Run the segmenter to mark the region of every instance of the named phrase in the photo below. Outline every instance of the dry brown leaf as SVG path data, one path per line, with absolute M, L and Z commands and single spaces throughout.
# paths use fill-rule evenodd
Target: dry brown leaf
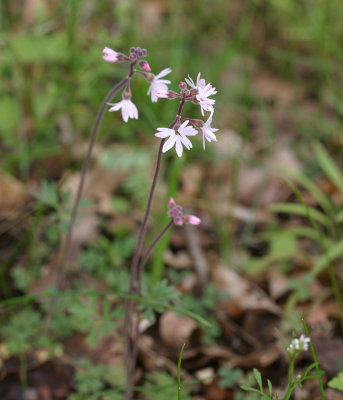
M 241 182 L 238 191 L 238 201 L 246 205 L 252 205 L 252 201 L 256 201 L 256 194 L 260 193 L 258 199 L 260 206 L 266 206 L 276 202 L 279 202 L 287 200 L 292 190 L 283 182 L 281 175 L 282 171 L 286 169 L 294 171 L 300 171 L 301 167 L 299 162 L 295 157 L 294 152 L 285 144 L 279 144 L 273 151 L 270 158 L 266 162 L 264 168 L 254 168 L 247 166 L 241 166 L 239 174 L 239 182 Z
M 185 316 L 181 316 L 172 311 L 166 311 L 160 319 L 159 329 L 159 333 L 164 343 L 174 347 L 181 348 L 183 344 L 189 341 L 192 334 L 197 327 L 197 325 L 194 320 L 189 317 Z
M 126 175 L 125 173 L 120 173 L 101 168 L 95 165 L 86 175 L 83 193 L 83 196 L 92 201 L 96 202 L 96 210 L 105 214 L 113 214 L 113 208 L 111 200 L 112 196 L 122 183 Z M 69 177 L 66 181 L 63 186 L 71 190 L 72 200 L 74 202 L 78 188 L 80 179 L 80 173 L 76 173 Z
M 176 254 L 169 250 L 165 253 L 164 258 L 164 260 L 167 265 L 171 267 L 179 270 L 184 269 L 188 269 L 192 267 L 193 266 L 193 262 L 189 254 L 185 251 L 178 251 Z
M 271 297 L 275 300 L 279 299 L 282 296 L 289 290 L 288 280 L 287 277 L 275 269 L 271 269 L 268 275 L 268 278 L 269 290 Z
M 6 218 L 11 216 L 16 211 L 20 210 L 24 205 L 28 198 L 28 196 L 24 186 L 21 182 L 11 175 L 3 173 L 0 173 L 0 218 Z
M 272 299 L 267 296 L 261 289 L 255 286 L 242 276 L 224 264 L 219 264 L 213 266 L 210 272 L 214 284 L 220 293 L 224 293 L 228 295 L 228 299 L 222 301 L 222 306 L 231 317 L 236 317 L 247 311 L 261 312 L 264 313 L 268 312 L 279 315 L 281 314 L 281 310 Z
M 339 311 L 338 306 L 336 301 L 332 300 L 329 300 L 324 303 L 318 304 L 312 309 L 310 313 L 307 317 L 307 323 L 310 325 L 314 325 L 326 323 L 330 317 L 335 319 L 339 318 Z
M 338 368 L 339 358 L 343 356 L 343 339 L 338 337 L 332 338 L 327 335 L 317 334 L 314 330 L 311 334 L 311 340 L 315 350 L 318 361 L 322 369 L 326 371 L 329 375 L 334 376 L 338 374 Z
M 244 355 L 237 355 L 233 357 L 228 361 L 227 365 L 228 365 L 234 368 L 240 367 L 247 368 L 253 368 L 266 367 L 270 365 L 276 361 L 280 356 L 280 352 L 279 347 L 273 344 L 269 344 L 266 348 L 260 349 Z

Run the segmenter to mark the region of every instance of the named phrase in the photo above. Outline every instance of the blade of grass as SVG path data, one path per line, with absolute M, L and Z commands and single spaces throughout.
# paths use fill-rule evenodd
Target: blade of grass
M 321 167 L 323 171 L 327 176 L 336 186 L 339 191 L 343 196 L 343 179 L 342 174 L 337 167 L 327 152 L 321 144 L 317 142 L 314 146 L 316 156 Z
M 339 311 L 339 322 L 341 330 L 343 331 L 343 304 L 335 272 L 333 265 L 329 256 L 329 251 L 327 247 L 326 242 L 323 235 L 311 213 L 309 207 L 305 201 L 302 195 L 296 186 L 286 178 L 283 178 L 284 181 L 292 190 L 303 205 L 307 212 L 307 216 L 313 227 L 317 231 L 318 235 L 318 241 L 323 251 L 325 258 L 326 258 L 329 271 L 331 285 Z
M 311 340 L 310 343 L 309 343 L 313 359 L 315 363 L 315 367 L 317 372 L 317 378 L 319 383 L 321 395 L 322 400 L 325 400 L 325 396 L 324 391 L 323 384 L 321 376 L 321 372 L 319 368 L 319 364 L 316 357 L 315 351 Z M 307 337 L 310 337 L 307 325 L 304 319 L 302 320 L 305 333 Z

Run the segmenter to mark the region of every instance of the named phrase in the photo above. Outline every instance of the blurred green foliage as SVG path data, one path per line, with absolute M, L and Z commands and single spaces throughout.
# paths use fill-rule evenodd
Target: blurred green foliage
M 326 107 L 332 107 L 337 116 L 342 117 L 340 84 L 342 80 L 342 72 L 339 66 L 343 56 L 342 46 L 343 34 L 342 24 L 343 6 L 341 0 L 308 0 L 300 2 L 293 0 L 229 0 L 212 0 L 210 6 L 207 0 L 168 0 L 157 2 L 150 1 L 115 0 L 104 3 L 88 1 L 68 0 L 57 2 L 28 2 L 23 8 L 20 1 L 4 0 L 1 5 L 0 46 L 1 55 L 0 72 L 0 143 L 6 147 L 8 156 L 2 160 L 3 168 L 14 170 L 25 156 L 30 160 L 60 154 L 66 146 L 88 136 L 98 106 L 111 86 L 126 74 L 125 66 L 105 63 L 101 58 L 102 47 L 106 45 L 127 53 L 131 44 L 148 48 L 149 62 L 155 74 L 168 65 L 173 68 L 172 78 L 174 85 L 188 73 L 194 76 L 200 71 L 218 87 L 217 106 L 220 112 L 231 106 L 238 114 L 230 124 L 245 136 L 249 134 L 247 123 L 244 119 L 244 113 L 260 104 L 251 87 L 251 72 L 253 68 L 271 68 L 279 75 L 311 87 L 312 94 Z M 151 134 L 158 124 L 167 124 L 175 112 L 175 106 L 162 100 L 152 105 L 146 96 L 147 84 L 141 79 L 136 79 L 133 98 L 139 109 L 141 118 L 128 124 L 122 124 L 118 113 L 105 117 L 102 132 L 107 135 L 107 140 L 123 140 L 138 144 L 138 139 Z M 222 127 L 227 123 L 225 114 L 221 114 L 215 121 Z M 69 120 L 70 131 L 64 133 L 63 122 Z M 326 131 L 338 122 L 334 117 Z M 307 130 L 300 116 L 302 130 Z M 14 149 L 18 151 L 17 157 L 13 155 Z M 320 135 L 326 135 L 325 128 Z

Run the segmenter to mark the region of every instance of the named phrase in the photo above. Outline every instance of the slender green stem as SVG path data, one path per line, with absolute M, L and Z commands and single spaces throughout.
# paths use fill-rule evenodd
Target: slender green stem
M 310 343 L 309 343 L 313 359 L 315 363 L 316 367 L 317 376 L 320 388 L 321 396 L 322 400 L 325 400 L 325 397 L 323 384 L 321 376 L 321 372 L 319 368 L 319 364 L 316 357 L 315 351 L 311 340 Z M 304 330 L 307 337 L 310 337 L 307 325 L 304 319 L 302 319 L 303 323 Z
M 295 358 L 293 355 L 291 359 L 290 358 L 290 363 L 288 377 L 288 386 L 286 394 L 284 398 L 284 400 L 289 400 L 290 397 L 293 389 L 294 387 L 293 379 L 294 371 L 294 364 Z
M 178 400 L 181 400 L 181 365 L 183 352 L 185 345 L 186 344 L 183 344 L 181 349 L 178 361 L 177 375 L 178 389 Z
M 26 355 L 25 353 L 21 353 L 20 356 L 20 366 L 19 370 L 20 382 L 23 388 L 27 388 L 28 387 L 27 376 L 27 360 Z

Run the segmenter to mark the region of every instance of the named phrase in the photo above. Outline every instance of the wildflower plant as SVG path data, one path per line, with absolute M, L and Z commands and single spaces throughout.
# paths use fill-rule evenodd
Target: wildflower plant
M 202 221 L 197 216 L 184 214 L 182 207 L 175 202 L 174 198 L 170 198 L 167 213 L 170 218 L 168 223 L 147 248 L 143 251 L 144 240 L 155 190 L 161 166 L 162 155 L 174 147 L 178 158 L 183 155 L 184 148 L 188 150 L 192 148 L 192 138 L 201 132 L 205 150 L 205 140 L 209 142 L 217 141 L 215 133 L 218 129 L 212 128 L 215 100 L 211 97 L 217 93 L 216 88 L 202 78 L 200 71 L 195 82 L 189 76 L 179 83 L 179 92 L 169 90 L 168 86 L 171 82 L 164 78 L 173 71 L 168 67 L 157 74 L 152 73 L 149 64 L 145 59 L 147 55 L 147 50 L 132 46 L 128 55 L 120 52 L 104 46 L 102 59 L 109 63 L 124 63 L 128 65 L 128 75 L 113 87 L 105 98 L 98 112 L 93 130 L 90 138 L 88 150 L 81 172 L 81 176 L 75 202 L 73 208 L 63 249 L 60 264 L 59 289 L 63 283 L 63 267 L 70 257 L 70 249 L 71 237 L 82 193 L 85 177 L 90 161 L 93 147 L 106 109 L 110 112 L 121 111 L 122 120 L 126 123 L 131 119 L 139 119 L 139 108 L 134 104 L 131 83 L 134 76 L 138 74 L 144 77 L 149 86 L 147 93 L 153 103 L 162 98 L 179 101 L 175 117 L 167 127 L 158 127 L 155 131 L 155 137 L 160 139 L 155 167 L 145 213 L 140 229 L 136 246 L 130 268 L 130 281 L 128 291 L 128 299 L 125 306 L 124 332 L 126 339 L 127 388 L 134 384 L 134 375 L 138 350 L 139 322 L 141 311 L 137 309 L 132 299 L 142 295 L 142 276 L 145 264 L 153 249 L 165 233 L 175 224 L 180 227 L 184 224 L 198 225 Z M 201 115 L 209 114 L 206 120 L 182 116 L 183 108 L 187 101 L 200 106 Z M 114 97 L 122 89 L 121 100 L 112 103 Z M 128 391 L 125 395 L 127 399 L 131 398 L 132 392 Z
M 324 373 L 319 368 L 311 341 L 310 337 L 306 336 L 303 334 L 298 338 L 292 338 L 290 342 L 286 347 L 287 354 L 289 359 L 288 380 L 288 384 L 284 394 L 282 397 L 273 391 L 271 380 L 267 380 L 269 394 L 265 390 L 263 386 L 261 373 L 256 369 L 253 370 L 253 374 L 259 388 L 255 388 L 245 385 L 241 385 L 241 388 L 246 391 L 259 394 L 261 399 L 270 400 L 280 399 L 287 400 L 291 398 L 292 393 L 296 387 L 302 388 L 302 383 L 306 380 L 316 378 L 318 379 L 321 391 L 321 396 L 322 400 L 326 400 L 324 394 L 322 387 L 321 376 Z M 308 351 L 310 346 L 314 362 L 308 366 L 304 373 L 295 375 L 294 372 L 294 365 L 296 357 L 303 351 Z M 316 369 L 315 373 L 311 374 L 312 369 Z M 307 335 L 308 334 L 306 326 L 305 330 Z

